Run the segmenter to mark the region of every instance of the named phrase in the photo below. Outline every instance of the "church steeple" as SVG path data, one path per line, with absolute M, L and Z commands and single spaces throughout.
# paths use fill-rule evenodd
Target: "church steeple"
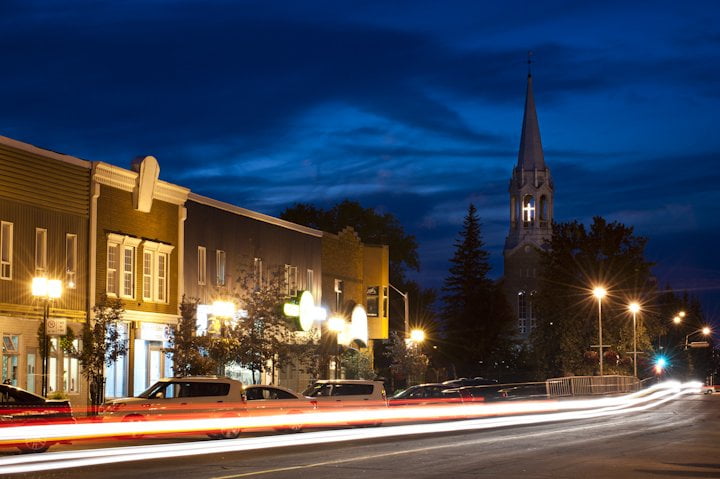
M 526 99 L 518 159 L 518 168 L 528 171 L 532 171 L 536 169 L 541 170 L 546 168 L 545 163 L 533 93 L 532 84 L 532 75 L 528 72 Z

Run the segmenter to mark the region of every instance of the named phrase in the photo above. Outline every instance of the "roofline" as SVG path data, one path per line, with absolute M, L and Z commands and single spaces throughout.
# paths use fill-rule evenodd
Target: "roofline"
M 210 198 L 191 192 L 188 196 L 188 200 L 223 210 L 228 212 L 247 217 L 260 221 L 278 226 L 313 236 L 318 237 L 323 237 L 322 231 L 294 223 L 268 215 L 243 208 L 235 205 Z
M 50 158 L 89 169 L 92 167 L 92 162 L 49 150 L 16 140 L 0 135 L 0 143 L 7 146 L 27 152 Z

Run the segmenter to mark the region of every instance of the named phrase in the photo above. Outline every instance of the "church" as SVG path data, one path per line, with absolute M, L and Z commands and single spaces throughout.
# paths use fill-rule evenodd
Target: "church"
M 540 250 L 546 240 L 550 240 L 552 234 L 554 185 L 550 171 L 545 162 L 533 93 L 532 74 L 528 72 L 526 98 L 518 158 L 509 183 L 509 213 L 510 225 L 503 252 L 504 260 L 504 283 L 505 293 L 517 320 L 518 339 L 528 342 L 531 331 L 536 327 L 536 318 L 533 306 L 533 298 L 538 288 L 538 277 L 540 266 Z

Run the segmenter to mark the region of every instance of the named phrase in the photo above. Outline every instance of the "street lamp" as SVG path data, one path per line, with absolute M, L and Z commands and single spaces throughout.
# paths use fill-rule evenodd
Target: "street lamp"
M 413 329 L 410 333 L 410 340 L 415 344 L 422 343 L 425 339 L 425 333 L 423 330 L 419 329 Z
M 33 296 L 43 301 L 43 346 L 42 369 L 42 381 L 41 392 L 42 396 L 47 396 L 48 388 L 48 369 L 49 347 L 49 340 L 47 328 L 47 323 L 49 314 L 50 304 L 52 300 L 60 298 L 62 291 L 62 282 L 59 280 L 50 280 L 44 277 L 34 277 L 32 281 L 31 291 Z
M 707 347 L 708 343 L 706 342 L 701 345 L 695 346 L 696 342 L 688 343 L 689 337 L 697 334 L 701 334 L 706 337 L 710 335 L 712 331 L 708 326 L 704 327 L 692 332 L 686 335 L 685 342 L 685 350 L 689 347 Z
M 673 317 L 673 321 L 676 325 L 681 323 L 685 317 L 686 315 L 687 314 L 683 311 L 680 311 L 677 315 Z
M 410 337 L 409 318 L 409 305 L 408 292 L 404 293 L 394 286 L 388 283 L 390 287 L 403 297 L 404 301 L 404 336 L 406 339 Z
M 633 320 L 633 355 L 634 375 L 637 379 L 637 334 L 636 319 L 637 313 L 641 310 L 640 306 L 637 302 L 633 302 L 628 305 L 629 310 L 632 314 Z
M 599 350 L 599 368 L 600 376 L 603 376 L 603 355 L 602 332 L 602 299 L 606 296 L 607 292 L 604 287 L 599 286 L 594 288 L 593 294 L 598 300 L 598 334 L 599 342 L 598 346 Z
M 333 316 L 328 319 L 327 325 L 329 330 L 335 333 L 336 342 L 336 346 L 335 375 L 335 379 L 340 379 L 339 375 L 340 369 L 340 347 L 339 338 L 340 334 L 345 330 L 346 322 L 342 317 L 337 316 Z

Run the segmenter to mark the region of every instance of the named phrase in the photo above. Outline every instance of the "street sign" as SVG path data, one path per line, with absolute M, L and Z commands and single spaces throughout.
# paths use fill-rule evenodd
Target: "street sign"
M 65 318 L 48 318 L 46 324 L 46 332 L 48 336 L 63 336 L 67 334 L 67 322 Z
M 689 343 L 689 347 L 692 348 L 704 348 L 709 347 L 709 342 L 707 341 L 694 341 Z

